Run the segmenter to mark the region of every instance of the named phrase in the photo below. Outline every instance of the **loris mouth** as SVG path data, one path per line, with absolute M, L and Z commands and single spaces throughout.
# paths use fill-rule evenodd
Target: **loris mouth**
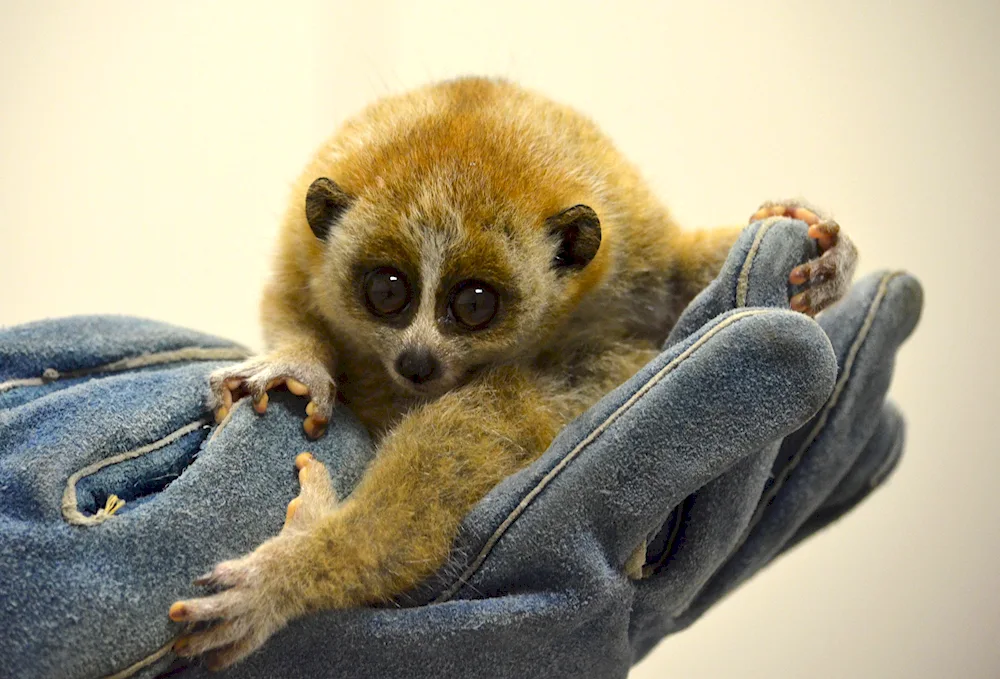
M 431 382 L 420 383 L 416 383 L 401 376 L 394 371 L 388 371 L 394 384 L 407 394 L 428 398 L 439 396 L 451 387 L 445 380 L 437 379 Z
M 404 380 L 397 380 L 398 383 L 407 391 L 413 394 L 425 396 L 435 395 L 439 390 L 435 389 L 429 385 L 420 385 L 411 383 Z

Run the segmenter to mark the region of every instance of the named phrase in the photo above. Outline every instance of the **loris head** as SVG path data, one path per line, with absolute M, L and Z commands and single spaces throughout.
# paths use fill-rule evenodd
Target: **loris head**
M 597 212 L 584 204 L 570 205 L 547 212 L 531 212 L 500 196 L 481 195 L 471 200 L 460 187 L 424 184 L 405 191 L 405 198 L 384 189 L 351 194 L 329 177 L 316 178 L 309 186 L 304 205 L 308 226 L 323 252 L 309 280 L 313 296 L 330 326 L 361 351 L 376 355 L 394 381 L 409 392 L 433 397 L 456 387 L 480 368 L 510 360 L 531 351 L 571 313 L 582 292 L 583 274 L 601 251 L 602 232 Z
M 454 387 L 479 368 L 516 358 L 553 343 L 552 337 L 587 296 L 613 277 L 627 202 L 619 196 L 634 196 L 641 184 L 595 124 L 563 106 L 504 81 L 471 78 L 442 83 L 380 100 L 346 123 L 317 154 L 298 183 L 284 233 L 293 240 L 286 249 L 308 272 L 308 300 L 338 334 L 368 355 L 374 354 L 398 384 L 413 392 L 435 396 Z

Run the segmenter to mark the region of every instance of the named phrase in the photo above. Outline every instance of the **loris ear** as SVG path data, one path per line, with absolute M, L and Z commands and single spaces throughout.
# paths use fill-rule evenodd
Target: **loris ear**
M 354 200 L 329 178 L 321 177 L 312 182 L 307 191 L 305 202 L 305 211 L 308 224 L 318 239 L 325 240 L 336 222 L 351 205 Z
M 592 208 L 581 204 L 569 208 L 558 214 L 547 219 L 546 221 L 550 234 L 556 237 L 560 244 L 553 262 L 555 268 L 563 270 L 578 270 L 584 268 L 597 254 L 601 241 L 601 228 L 597 214 Z

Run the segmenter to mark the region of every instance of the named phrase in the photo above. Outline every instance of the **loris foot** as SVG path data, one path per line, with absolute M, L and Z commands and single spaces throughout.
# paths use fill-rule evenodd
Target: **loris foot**
M 303 424 L 306 434 L 313 439 L 319 438 L 325 431 L 332 413 L 336 391 L 335 384 L 326 367 L 322 362 L 304 359 L 295 354 L 286 354 L 279 351 L 250 359 L 237 365 L 220 369 L 211 374 L 212 405 L 218 423 L 227 415 L 234 402 L 245 396 L 252 397 L 254 410 L 259 414 L 265 413 L 268 403 L 268 391 L 283 386 L 296 395 L 311 397 L 306 409 L 307 416 Z
M 207 666 L 212 670 L 223 669 L 242 659 L 263 645 L 269 637 L 286 625 L 289 620 L 306 612 L 308 605 L 300 580 L 295 574 L 295 567 L 308 568 L 298 556 L 301 547 L 308 539 L 308 528 L 337 510 L 337 500 L 327 469 L 309 453 L 302 453 L 296 459 L 301 489 L 299 496 L 289 503 L 282 531 L 249 554 L 239 559 L 220 563 L 209 573 L 196 580 L 194 584 L 222 588 L 218 593 L 205 597 L 175 602 L 169 609 L 169 619 L 179 622 L 214 622 L 211 626 L 182 637 L 175 642 L 174 652 L 182 658 L 205 654 Z
M 841 299 L 849 289 L 857 261 L 857 251 L 852 241 L 840 231 L 840 227 L 835 221 L 823 217 L 811 208 L 795 202 L 765 202 L 750 218 L 751 222 L 777 216 L 785 216 L 805 222 L 809 226 L 808 235 L 817 241 L 820 256 L 793 269 L 789 276 L 789 282 L 795 285 L 805 286 L 805 290 L 789 299 L 792 309 L 812 316 Z

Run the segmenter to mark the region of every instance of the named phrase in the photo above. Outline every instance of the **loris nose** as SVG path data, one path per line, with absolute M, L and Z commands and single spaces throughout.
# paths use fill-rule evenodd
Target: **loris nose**
M 409 349 L 402 352 L 397 359 L 395 366 L 398 373 L 405 378 L 417 384 L 421 384 L 432 380 L 439 376 L 440 368 L 439 362 L 429 350 L 422 348 Z

